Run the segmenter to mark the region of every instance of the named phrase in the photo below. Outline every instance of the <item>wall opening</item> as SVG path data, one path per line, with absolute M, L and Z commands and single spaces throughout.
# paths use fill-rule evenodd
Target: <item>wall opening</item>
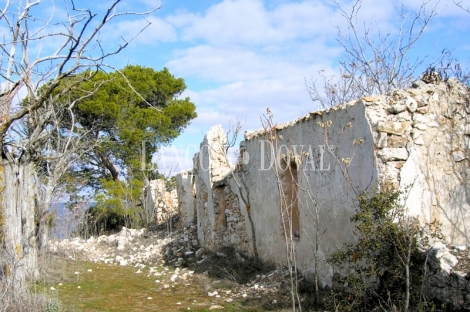
M 282 186 L 281 195 L 281 205 L 284 223 L 284 228 L 287 232 L 287 236 L 296 239 L 300 239 L 300 217 L 298 205 L 298 174 L 296 162 L 292 161 L 287 163 L 284 159 L 281 164 L 281 188 Z
M 215 225 L 214 229 L 217 231 L 225 230 L 227 227 L 227 219 L 225 211 L 226 205 L 225 197 L 224 192 L 225 187 L 223 186 L 217 186 L 214 191 L 217 207 L 217 209 L 215 209 Z

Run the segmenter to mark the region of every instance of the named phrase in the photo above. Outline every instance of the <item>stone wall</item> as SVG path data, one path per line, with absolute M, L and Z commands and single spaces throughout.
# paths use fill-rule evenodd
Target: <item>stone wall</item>
M 250 244 L 251 244 L 247 229 L 246 216 L 246 209 L 239 197 L 239 189 L 230 175 L 232 171 L 226 159 L 225 144 L 227 139 L 223 130 L 219 125 L 211 129 L 205 137 L 201 144 L 200 151 L 194 158 L 195 197 L 193 201 L 197 216 L 198 239 L 205 248 L 212 249 L 222 246 L 232 245 L 237 246 L 238 251 L 249 253 L 251 249 Z M 180 215 L 183 223 L 187 223 L 191 221 L 189 218 L 184 220 L 184 216 Z M 190 191 L 181 186 L 181 193 Z M 186 197 L 180 198 L 180 202 L 188 198 Z M 177 178 L 178 180 L 183 178 L 183 176 Z
M 179 221 L 178 228 L 187 227 L 194 223 L 196 219 L 196 209 L 194 201 L 196 194 L 195 183 L 195 178 L 193 174 L 193 170 L 187 170 L 177 174 L 176 176 L 178 204 L 178 209 Z
M 166 222 L 170 217 L 177 213 L 177 208 L 179 204 L 179 201 L 176 190 L 167 191 L 167 186 L 165 181 L 160 179 L 156 179 L 149 182 L 149 184 L 146 189 L 146 193 L 147 207 L 148 213 L 153 216 L 155 221 L 158 223 Z
M 375 138 L 378 158 L 378 167 L 382 178 L 397 186 L 408 194 L 405 205 L 409 208 L 412 215 L 419 216 L 426 222 L 439 221 L 442 225 L 443 233 L 448 243 L 468 244 L 470 236 L 469 228 L 470 196 L 469 190 L 470 182 L 469 152 L 470 138 L 470 107 L 468 101 L 469 93 L 467 87 L 452 80 L 435 85 L 418 81 L 413 84 L 413 88 L 394 91 L 386 96 L 363 99 L 359 102 L 367 107 L 366 113 Z
M 470 109 L 468 88 L 452 80 L 435 85 L 417 81 L 410 89 L 393 91 L 385 95 L 367 97 L 330 109 L 311 113 L 297 120 L 276 126 L 268 132 L 264 129 L 245 133 L 245 139 L 240 148 L 243 161 L 232 168 L 227 163 L 224 150 L 226 138 L 220 125 L 211 129 L 201 144 L 201 149 L 194 159 L 194 186 L 184 182 L 184 175 L 180 175 L 178 189 L 182 188 L 179 205 L 188 211 L 192 202 L 197 215 L 198 237 L 202 246 L 212 249 L 229 244 L 252 255 L 255 246 L 260 257 L 280 264 L 286 264 L 286 233 L 294 243 L 297 266 L 306 275 L 312 273 L 316 261 L 318 275 L 324 284 L 330 284 L 333 270 L 325 259 L 344 243 L 355 241 L 350 217 L 354 214 L 356 195 L 364 191 L 374 192 L 383 182 L 405 191 L 403 202 L 412 214 L 427 222 L 437 221 L 441 223 L 446 243 L 468 244 L 470 215 L 469 173 Z M 190 214 L 181 214 L 184 222 L 191 222 Z M 195 196 L 190 201 L 187 194 L 192 194 L 195 187 Z

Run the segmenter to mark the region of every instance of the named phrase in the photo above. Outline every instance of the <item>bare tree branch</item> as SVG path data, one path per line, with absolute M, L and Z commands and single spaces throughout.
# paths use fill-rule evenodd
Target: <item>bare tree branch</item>
M 470 5 L 464 6 L 463 2 L 462 0 L 460 1 L 453 0 L 454 4 L 455 4 L 463 10 L 469 13 L 470 13 Z
M 313 81 L 312 85 L 307 87 L 311 95 L 312 100 L 317 101 L 324 107 L 329 107 L 354 100 L 365 95 L 382 94 L 394 89 L 407 87 L 414 80 L 416 69 L 424 63 L 426 55 L 413 60 L 409 58 L 410 51 L 416 44 L 433 18 L 438 14 L 436 4 L 432 6 L 429 1 L 423 1 L 420 7 L 415 11 L 410 12 L 402 2 L 396 9 L 396 14 L 398 21 L 392 29 L 384 31 L 375 20 L 369 24 L 361 24 L 359 14 L 362 9 L 362 0 L 355 0 L 349 10 L 336 1 L 335 2 L 343 19 L 346 23 L 346 27 L 337 26 L 337 41 L 343 50 L 343 55 L 340 60 L 339 73 L 337 77 L 328 77 L 321 71 L 317 80 Z M 317 86 L 318 80 L 323 81 L 323 85 Z

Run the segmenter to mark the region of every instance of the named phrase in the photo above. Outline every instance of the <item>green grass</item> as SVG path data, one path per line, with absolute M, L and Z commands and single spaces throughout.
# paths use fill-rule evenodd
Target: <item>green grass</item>
M 243 299 L 235 300 L 230 303 L 226 303 L 221 292 L 222 298 L 209 297 L 200 276 L 196 275 L 185 281 L 179 279 L 174 283 L 167 281 L 173 273 L 174 268 L 169 268 L 166 276 L 148 276 L 145 268 L 141 274 L 136 274 L 137 268 L 114 265 L 97 264 L 92 262 L 74 261 L 60 259 L 55 261 L 66 262 L 58 265 L 61 269 L 59 281 L 41 283 L 40 288 L 58 299 L 61 303 L 62 311 L 169 311 L 195 311 L 215 311 L 209 309 L 213 305 L 223 306 L 223 311 L 248 311 L 252 312 L 265 311 L 261 306 L 252 301 L 248 304 Z M 157 270 L 164 271 L 164 267 L 158 267 Z M 171 286 L 168 288 L 164 288 L 165 283 Z M 155 283 L 158 278 L 162 283 Z M 52 286 L 57 290 L 49 290 Z M 76 276 L 75 272 L 81 273 Z M 93 272 L 88 272 L 89 268 Z

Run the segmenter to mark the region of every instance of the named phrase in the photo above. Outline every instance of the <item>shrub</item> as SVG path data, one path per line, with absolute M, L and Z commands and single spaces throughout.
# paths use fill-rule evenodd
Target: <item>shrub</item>
M 358 208 L 356 214 L 350 219 L 354 223 L 357 244 L 346 244 L 332 255 L 328 261 L 343 274 L 336 273 L 334 279 L 334 288 L 331 294 L 336 304 L 342 306 L 341 310 L 348 311 L 372 311 L 378 307 L 388 310 L 398 308 L 403 311 L 408 311 L 411 307 L 416 310 L 423 306 L 421 295 L 421 287 L 424 276 L 426 259 L 423 252 L 423 248 L 428 242 L 426 233 L 431 233 L 433 237 L 439 234 L 435 229 L 432 233 L 425 230 L 417 219 L 409 216 L 405 207 L 400 204 L 402 193 L 386 187 L 372 195 L 365 193 L 358 195 Z M 430 228 L 437 228 L 434 223 Z

